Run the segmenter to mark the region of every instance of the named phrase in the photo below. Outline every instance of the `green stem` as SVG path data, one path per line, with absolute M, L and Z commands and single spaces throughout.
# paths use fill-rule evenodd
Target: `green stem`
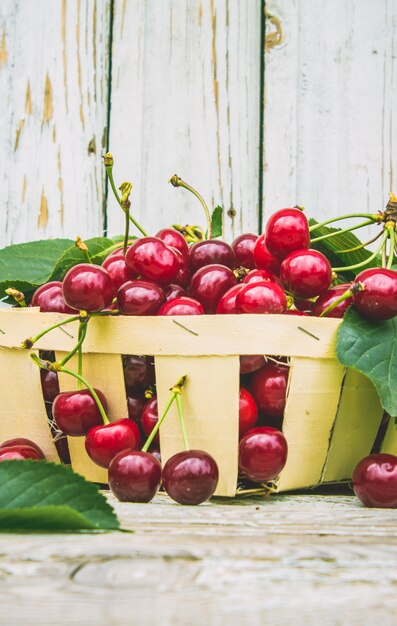
M 160 419 L 158 420 L 149 436 L 142 448 L 142 452 L 147 452 L 158 431 L 170 409 L 178 393 L 172 392 L 169 399 L 164 411 Z
M 385 242 L 388 236 L 388 232 L 386 230 L 383 234 L 380 246 L 377 249 L 373 254 L 369 256 L 366 260 L 356 264 L 344 267 L 332 268 L 334 272 L 342 272 L 351 270 L 356 269 L 362 267 L 366 265 L 376 258 L 382 249 Z
M 113 193 L 118 203 L 124 212 L 126 212 L 126 210 L 122 205 L 121 199 L 118 193 L 116 186 L 114 182 L 112 170 L 114 165 L 108 165 L 105 167 L 107 176 L 111 186 Z M 148 234 L 138 222 L 134 219 L 132 215 L 128 214 L 128 218 L 144 236 L 148 236 Z
M 95 390 L 81 375 L 74 372 L 58 364 L 60 369 L 55 370 L 68 374 L 72 376 L 82 383 L 90 392 L 94 399 L 101 414 L 104 424 L 108 424 L 109 420 L 106 413 L 104 408 Z
M 80 320 L 80 315 L 76 315 L 69 318 L 56 323 L 49 327 L 43 330 L 33 337 L 25 340 L 21 345 L 22 348 L 30 348 L 40 339 L 46 334 L 51 331 L 59 327 L 72 322 Z
M 382 235 L 382 231 L 380 231 L 380 232 L 376 234 L 376 236 L 367 241 L 356 246 L 348 249 L 338 250 L 338 253 L 350 253 L 361 249 L 364 248 L 378 240 Z
M 208 207 L 203 198 L 196 190 L 187 183 L 183 181 L 180 177 L 175 174 L 170 180 L 171 184 L 175 187 L 180 187 L 184 188 L 192 193 L 200 202 L 204 210 L 206 218 L 207 224 L 207 238 L 212 240 L 212 229 L 211 216 Z
M 372 220 L 367 220 L 355 226 L 350 228 L 346 228 L 311 239 L 311 243 L 315 243 L 335 236 L 343 234 L 347 232 L 351 232 L 358 229 L 369 225 L 373 223 Z
M 393 264 L 394 256 L 394 251 L 396 240 L 394 225 L 390 225 L 392 226 L 387 226 L 387 228 L 389 235 L 390 239 L 390 243 L 389 254 L 386 267 L 387 269 L 391 269 Z
M 335 307 L 349 298 L 353 295 L 353 289 L 349 288 L 338 298 L 331 303 L 319 316 L 320 317 L 324 317 L 335 308 Z
M 176 395 L 176 400 L 178 412 L 178 415 L 182 433 L 185 449 L 185 450 L 189 450 L 190 448 L 188 439 L 186 431 L 184 418 L 183 415 L 182 402 L 180 393 Z
M 78 334 L 78 341 L 76 345 L 59 363 L 60 366 L 64 366 L 76 353 L 79 353 L 79 360 L 80 362 L 80 358 L 81 348 L 83 343 L 87 332 L 87 326 L 88 320 L 85 322 L 80 321 L 79 329 Z M 78 367 L 78 373 L 82 376 L 82 371 L 80 365 L 79 361 Z
M 129 221 L 130 215 L 130 210 L 129 208 L 125 210 L 125 233 L 123 247 L 123 254 L 125 257 L 127 251 L 129 234 L 129 227 L 130 219 Z
M 327 220 L 317 224 L 315 224 L 309 227 L 309 233 L 319 228 L 328 224 L 346 219 L 362 217 L 367 219 L 371 223 L 375 222 L 379 222 L 379 215 L 375 214 L 357 213 L 347 214 L 335 218 L 331 218 Z
M 387 262 L 387 255 L 386 248 L 384 245 L 381 252 L 382 256 L 382 268 L 386 268 Z

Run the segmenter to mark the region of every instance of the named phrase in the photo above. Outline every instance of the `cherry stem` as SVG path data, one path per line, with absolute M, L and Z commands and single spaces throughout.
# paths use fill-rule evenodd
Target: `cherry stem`
M 185 450 L 189 450 L 190 448 L 188 439 L 185 426 L 185 422 L 183 414 L 181 395 L 179 392 L 177 395 L 176 393 L 176 401 L 178 413 L 179 420 L 181 428 L 183 440 L 184 442 Z
M 362 218 L 366 218 L 369 223 L 377 222 L 381 221 L 380 216 L 376 214 L 356 213 L 351 214 L 347 214 L 335 218 L 331 218 L 320 223 L 315 224 L 309 227 L 309 233 L 328 224 L 346 219 L 362 217 Z M 350 230 L 352 229 L 347 229 Z
M 142 452 L 147 452 L 150 446 L 161 426 L 173 403 L 180 394 L 186 379 L 186 375 L 183 375 L 177 382 L 170 390 L 171 392 L 169 399 L 162 415 L 158 420 L 148 438 L 142 448 Z
M 76 345 L 59 363 L 60 366 L 64 366 L 77 352 L 79 360 L 78 366 L 78 372 L 81 377 L 82 373 L 82 368 L 80 363 L 81 357 L 80 358 L 81 352 L 81 348 L 85 338 L 87 331 L 88 318 L 86 321 L 80 321 L 79 329 L 78 334 L 78 341 Z
M 381 244 L 372 255 L 371 255 L 365 260 L 359 263 L 352 265 L 344 267 L 332 268 L 334 272 L 342 272 L 351 270 L 362 267 L 366 265 L 376 258 L 381 251 L 388 236 L 388 232 L 386 230 L 382 236 Z
M 88 263 L 92 264 L 93 262 L 87 246 L 83 240 L 82 241 L 81 237 L 77 236 L 76 239 L 75 244 L 78 249 L 83 252 L 86 258 L 87 263 Z
M 29 338 L 22 342 L 21 345 L 22 348 L 32 348 L 34 344 L 46 334 L 51 331 L 64 325 L 76 321 L 81 321 L 81 315 L 77 315 L 69 318 L 56 323 L 45 329 L 39 332 L 38 334 L 31 338 Z
M 373 223 L 373 221 L 371 220 L 366 220 L 357 225 L 353 227 L 342 229 L 340 229 L 334 232 L 330 233 L 311 239 L 311 243 L 315 243 L 329 238 L 359 229 L 365 226 L 367 226 Z
M 123 255 L 125 256 L 127 249 L 128 245 L 130 217 L 130 211 L 131 203 L 129 199 L 130 194 L 132 190 L 132 184 L 128 182 L 124 182 L 119 188 L 122 194 L 120 203 L 125 213 L 125 231 L 123 247 Z
M 62 366 L 58 364 L 53 363 L 52 365 L 54 370 L 62 372 L 70 375 L 77 379 L 81 383 L 89 390 L 96 403 L 102 417 L 104 424 L 109 424 L 109 419 L 101 402 L 95 390 L 85 378 L 79 374 Z
M 182 180 L 179 176 L 175 174 L 171 178 L 169 182 L 175 187 L 181 187 L 186 189 L 192 193 L 200 202 L 204 210 L 206 218 L 207 224 L 207 238 L 211 240 L 212 238 L 212 226 L 210 213 L 208 207 L 203 198 L 199 193 L 199 192 L 192 187 L 187 183 Z
M 361 286 L 359 288 L 355 288 L 353 289 L 352 287 L 348 289 L 338 298 L 331 303 L 319 316 L 320 317 L 324 317 L 330 312 L 338 305 L 346 300 L 352 296 L 355 292 L 363 290 L 363 287 L 361 283 L 356 284 Z
M 10 287 L 5 290 L 5 292 L 7 296 L 12 297 L 19 307 L 23 307 L 21 308 L 27 307 L 27 303 L 26 302 L 24 293 L 18 290 L 13 287 Z
M 83 325 L 81 321 L 80 323 L 78 337 L 78 341 L 79 345 L 77 354 L 78 354 L 78 373 L 81 377 L 83 374 L 83 358 L 82 345 L 86 336 L 87 332 L 87 322 Z M 81 383 L 82 382 L 78 381 L 78 388 L 81 389 Z
M 348 253 L 356 251 L 361 249 L 378 240 L 382 235 L 382 231 L 380 231 L 380 232 L 376 234 L 377 235 L 364 243 L 360 243 L 360 244 L 354 247 L 349 248 L 349 249 L 338 250 L 338 253 Z
M 391 269 L 393 264 L 394 257 L 394 253 L 396 242 L 396 238 L 395 233 L 394 224 L 387 223 L 386 226 L 390 239 L 390 243 L 389 254 L 387 262 L 386 269 Z

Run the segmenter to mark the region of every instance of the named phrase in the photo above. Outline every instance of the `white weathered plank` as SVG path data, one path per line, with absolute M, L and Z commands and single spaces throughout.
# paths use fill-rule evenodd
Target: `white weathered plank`
M 110 0 L 33 0 L 23 3 L 12 0 L 3 0 L 0 4 L 0 186 L 0 245 L 48 237 L 97 234 L 102 232 L 104 187 L 103 168 L 100 157 L 106 145 L 107 121 L 110 7 Z
M 116 157 L 115 174 L 118 182 L 129 178 L 134 184 L 132 199 L 133 210 L 149 233 L 172 223 L 204 224 L 204 217 L 198 201 L 186 191 L 172 188 L 167 181 L 175 172 L 200 190 L 210 204 L 222 203 L 225 208 L 225 230 L 229 240 L 244 230 L 256 232 L 258 219 L 259 149 L 260 136 L 259 121 L 260 100 L 261 2 L 229 2 L 225 0 L 149 0 L 145 2 L 138 0 L 115 0 L 112 63 L 112 100 L 110 124 L 110 149 Z M 124 224 L 123 216 L 114 201 L 110 199 L 108 220 L 110 233 L 121 232 Z M 227 211 L 236 211 L 234 219 Z
M 325 219 L 333 215 L 354 212 L 375 212 L 384 207 L 390 190 L 396 186 L 397 104 L 397 63 L 396 46 L 397 0 L 268 0 L 266 4 L 268 36 L 275 31 L 279 19 L 281 37 L 270 42 L 265 53 L 264 168 L 263 201 L 265 219 L 276 209 L 296 203 L 304 205 L 311 215 Z

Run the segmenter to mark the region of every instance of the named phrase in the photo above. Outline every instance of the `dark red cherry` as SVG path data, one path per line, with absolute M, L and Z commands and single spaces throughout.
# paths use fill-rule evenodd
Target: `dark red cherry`
M 112 492 L 120 501 L 129 502 L 149 502 L 156 495 L 161 483 L 161 465 L 154 455 L 146 452 L 125 450 L 116 455 L 109 464 L 108 473 L 109 485 Z
M 263 483 L 275 479 L 283 469 L 286 463 L 288 449 L 287 442 L 282 432 L 276 429 L 264 426 L 265 427 L 257 427 L 247 433 L 241 440 L 239 446 L 239 472 L 243 476 L 254 482 Z
M 191 246 L 189 250 L 189 259 L 190 269 L 192 274 L 202 267 L 215 264 L 225 266 L 231 269 L 234 269 L 236 265 L 236 260 L 234 252 L 231 246 L 225 242 L 220 240 L 205 240 L 196 243 Z
M 124 418 L 108 424 L 91 428 L 86 435 L 85 442 L 85 446 L 87 453 L 94 462 L 99 466 L 107 468 L 114 457 L 120 452 L 124 450 L 135 450 L 139 448 L 141 439 L 139 428 L 135 422 L 127 418 Z
M 349 289 L 351 285 L 347 283 L 335 286 L 321 294 L 318 298 L 312 305 L 312 315 L 316 316 L 320 316 L 323 311 L 327 308 Z M 326 317 L 338 318 L 342 318 L 348 308 L 349 308 L 353 301 L 352 296 L 336 305 L 330 312 L 326 314 Z
M 30 445 L 8 445 L 0 448 L 0 461 L 17 460 L 43 460 L 44 457 L 38 452 L 36 448 Z
M 144 433 L 147 438 L 151 433 L 158 421 L 158 408 L 157 397 L 153 396 L 145 405 L 141 417 L 141 426 Z M 154 443 L 158 445 L 159 441 L 159 434 L 157 433 L 154 439 Z
M 122 250 L 106 258 L 102 264 L 102 268 L 106 269 L 112 280 L 114 290 L 115 294 L 119 288 L 127 281 L 137 278 L 138 274 L 132 270 L 126 265 L 124 256 Z
M 268 270 L 264 269 L 253 269 L 243 278 L 242 283 L 246 284 L 250 283 L 271 281 L 280 284 L 280 279 Z
M 162 240 L 166 245 L 178 250 L 185 256 L 188 256 L 189 246 L 186 240 L 183 235 L 179 232 L 172 228 L 164 228 L 156 233 L 156 237 Z
M 189 295 L 200 302 L 203 306 L 206 313 L 215 313 L 217 305 L 220 299 L 225 292 L 232 287 L 237 284 L 237 280 L 231 269 L 223 265 L 212 264 L 198 269 L 192 277 L 190 282 L 189 291 Z
M 155 383 L 154 356 L 130 355 L 123 357 L 124 378 L 126 387 L 128 392 L 133 391 L 140 391 L 142 392 L 148 387 Z
M 60 393 L 58 376 L 56 372 L 50 371 L 51 370 L 40 369 L 40 375 L 43 395 L 45 402 L 52 403 L 58 394 Z
M 174 283 L 180 285 L 185 288 L 188 285 L 190 277 L 190 270 L 188 261 L 187 257 L 182 254 L 179 250 L 173 249 L 177 257 L 178 263 L 178 270 L 173 280 Z
M 270 253 L 266 245 L 265 238 L 265 234 L 260 235 L 255 243 L 253 252 L 254 256 L 255 266 L 259 269 L 263 269 L 269 271 L 274 274 L 278 274 L 279 272 L 281 262 L 279 258 Z
M 292 252 L 304 249 L 308 249 L 310 244 L 310 236 L 308 223 L 304 214 L 301 210 L 294 208 L 285 208 L 277 211 L 270 217 L 267 223 L 265 231 L 265 236 L 266 246 L 270 253 L 277 257 L 283 259 Z
M 144 279 L 155 281 L 158 285 L 165 285 L 173 282 L 179 268 L 178 259 L 174 249 L 168 246 L 160 239 L 156 237 L 145 237 L 135 241 L 127 250 L 125 258 L 127 266 L 129 267 Z
M 294 305 L 297 310 L 302 312 L 306 312 L 310 313 L 312 311 L 313 301 L 309 299 L 295 298 L 294 299 Z
M 218 481 L 219 471 L 216 463 L 212 456 L 201 450 L 189 450 L 175 454 L 169 459 L 164 466 L 163 471 L 163 486 L 165 490 L 172 499 L 181 504 L 190 505 L 197 505 L 207 500 L 214 494 Z
M 187 296 L 187 293 L 184 288 L 183 289 L 180 285 L 174 284 L 173 283 L 164 287 L 163 288 L 163 289 L 165 296 L 167 302 L 168 302 L 176 298 L 182 297 L 183 296 Z
M 63 296 L 62 283 L 58 281 L 51 281 L 39 287 L 34 293 L 32 297 L 31 304 L 32 307 L 40 307 L 40 312 L 55 312 L 71 314 L 76 314 L 77 310 L 67 305 Z
M 200 315 L 205 313 L 204 309 L 200 302 L 192 298 L 186 297 L 181 297 L 173 300 L 162 305 L 157 314 L 162 316 L 169 315 L 167 316 L 176 315 Z
M 269 281 L 267 282 L 257 282 L 245 284 L 241 290 L 237 295 L 236 300 L 236 304 L 241 313 L 281 314 L 287 309 L 287 301 L 286 296 L 282 288 L 275 283 Z
M 267 416 L 278 417 L 282 417 L 284 412 L 286 397 L 286 393 L 289 370 L 288 366 L 281 364 L 277 364 L 270 361 L 259 370 L 253 373 L 251 381 L 251 392 L 258 405 L 259 411 Z
M 84 389 L 79 391 L 65 392 L 61 393 L 55 398 L 52 408 L 53 417 L 59 429 L 64 433 L 70 436 L 84 436 L 92 427 L 103 423 L 103 419 L 95 401 L 88 389 Z M 96 389 L 96 392 L 106 412 L 107 410 L 107 402 L 102 392 Z
M 151 315 L 155 315 L 160 307 L 165 301 L 165 297 L 164 292 L 160 286 L 152 282 L 143 280 L 135 280 L 124 283 L 117 293 L 117 299 L 119 310 L 122 315 L 132 315 L 136 316 Z
M 249 374 L 260 369 L 265 363 L 265 358 L 261 355 L 240 355 L 240 374 Z
M 232 287 L 227 291 L 223 294 L 218 303 L 216 309 L 216 314 L 239 314 L 240 312 L 237 307 L 236 303 L 236 299 L 237 295 L 242 289 L 242 285 L 241 283 Z
M 139 424 L 141 419 L 141 417 L 146 400 L 142 392 L 136 391 L 130 391 L 127 396 L 128 411 L 128 415 L 130 419 Z
M 315 250 L 299 250 L 290 254 L 283 260 L 280 271 L 280 277 L 287 290 L 295 296 L 302 298 L 310 298 L 319 295 L 329 288 L 332 278 L 332 271 L 331 266 L 327 258 L 321 253 Z
M 393 318 L 397 313 L 397 272 L 393 270 L 377 268 L 363 270 L 355 279 L 353 284 L 361 283 L 364 287 L 364 290 L 354 294 L 353 299 L 355 306 L 362 315 L 367 318 L 377 320 L 385 320 Z
M 97 265 L 86 263 L 82 263 L 71 268 L 67 273 L 63 282 L 63 295 L 67 304 L 72 307 L 79 310 L 83 310 L 91 312 L 100 311 L 111 305 L 115 293 L 111 277 L 103 267 Z
M 235 255 L 236 261 L 236 266 L 239 267 L 241 266 L 246 268 L 251 269 L 255 268 L 254 249 L 255 244 L 259 236 L 251 233 L 245 233 L 235 238 L 231 245 Z
M 0 444 L 0 449 L 9 447 L 20 446 L 25 447 L 25 446 L 34 448 L 43 460 L 46 457 L 41 449 L 36 443 L 29 439 L 21 437 L 10 439 L 5 441 Z
M 250 429 L 256 425 L 258 418 L 258 408 L 256 403 L 253 397 L 249 391 L 241 386 L 239 394 L 239 434 L 240 438 Z
M 397 508 L 397 456 L 389 454 L 380 453 L 370 455 L 361 460 L 356 467 L 353 472 L 352 478 L 353 488 L 356 495 L 364 505 L 369 507 L 390 508 Z

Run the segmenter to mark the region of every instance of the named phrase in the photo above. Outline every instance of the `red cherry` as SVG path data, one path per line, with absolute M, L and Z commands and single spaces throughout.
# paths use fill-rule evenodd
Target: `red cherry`
M 166 245 L 161 239 L 154 237 L 145 237 L 135 241 L 127 250 L 125 259 L 128 266 L 139 275 L 146 279 L 155 281 L 158 285 L 164 285 L 173 282 L 179 268 L 178 259 L 174 249 Z
M 188 450 L 174 455 L 167 461 L 163 469 L 163 485 L 165 490 L 172 499 L 181 504 L 192 505 L 200 504 L 210 498 L 215 491 L 218 481 L 219 471 L 216 463 L 212 456 L 205 452 L 200 450 Z
M 237 267 L 241 266 L 246 268 L 251 269 L 255 268 L 254 249 L 255 244 L 259 236 L 251 233 L 245 233 L 235 238 L 231 245 L 235 255 L 236 259 L 236 265 Z
M 182 285 L 182 287 L 187 287 L 190 277 L 190 273 L 189 264 L 186 256 L 184 256 L 178 249 L 173 249 L 177 257 L 178 263 L 178 270 L 173 280 L 174 284 Z
M 41 383 L 43 395 L 45 402 L 52 403 L 58 394 L 60 393 L 58 376 L 56 372 L 50 371 L 51 370 L 40 369 L 40 373 Z
M 247 433 L 241 440 L 239 446 L 239 472 L 245 477 L 254 482 L 262 483 L 272 480 L 277 477 L 284 467 L 286 463 L 288 449 L 286 440 L 284 436 L 279 430 L 269 427 L 258 427 Z
M 165 296 L 163 290 L 153 282 L 141 280 L 134 280 L 126 283 L 117 291 L 117 299 L 119 310 L 122 315 L 133 315 L 137 316 L 148 315 L 155 315 L 160 307 L 165 301 Z
M 302 311 L 291 309 L 288 310 L 284 312 L 285 315 L 300 316 L 307 316 L 311 315 L 309 313 L 305 311 Z
M 111 305 L 114 295 L 112 279 L 105 269 L 100 266 L 87 263 L 82 263 L 71 268 L 67 273 L 63 282 L 63 295 L 67 304 L 72 307 L 79 310 L 83 310 L 91 312 L 100 311 Z
M 322 312 L 349 289 L 351 285 L 346 283 L 335 286 L 321 294 L 318 298 L 312 305 L 312 315 L 316 316 L 320 316 Z M 326 314 L 326 317 L 338 318 L 342 318 L 354 299 L 351 297 L 336 305 L 330 312 Z
M 194 243 L 189 250 L 189 261 L 190 269 L 192 274 L 202 267 L 215 264 L 225 266 L 231 269 L 234 269 L 236 265 L 236 260 L 234 252 L 231 246 L 225 242 L 220 240 L 207 240 Z
M 268 281 L 275 282 L 280 285 L 280 279 L 273 274 L 273 273 L 268 270 L 264 269 L 254 269 L 249 272 L 243 279 L 242 283 L 246 284 L 251 283 L 260 282 L 264 282 Z
M 189 295 L 200 302 L 203 306 L 206 313 L 215 313 L 218 302 L 223 294 L 238 282 L 230 268 L 222 265 L 212 264 L 198 269 L 192 277 L 190 282 Z
M 274 363 L 270 361 L 259 370 L 253 373 L 251 381 L 251 392 L 258 405 L 260 412 L 268 416 L 277 417 L 282 417 L 284 412 L 286 397 L 286 393 L 289 370 L 288 366 Z
M 84 436 L 92 427 L 103 423 L 103 419 L 95 401 L 88 389 L 84 389 L 79 391 L 65 392 L 61 393 L 55 398 L 52 408 L 53 417 L 59 429 L 64 433 L 70 436 Z M 96 389 L 95 390 L 106 412 L 107 410 L 107 402 L 102 392 Z
M 126 265 L 124 256 L 122 250 L 114 254 L 108 256 L 102 264 L 102 266 L 108 273 L 112 279 L 113 287 L 115 292 L 127 281 L 135 279 L 138 275 Z
M 124 379 L 128 394 L 132 391 L 139 391 L 143 392 L 146 388 L 154 384 L 155 380 L 154 357 L 152 356 L 130 355 L 123 357 Z
M 236 299 L 237 295 L 242 289 L 242 284 L 237 284 L 224 293 L 217 304 L 216 311 L 217 314 L 239 314 L 240 312 L 237 307 L 236 303 Z
M 0 444 L 0 449 L 8 447 L 20 446 L 24 447 L 25 446 L 34 448 L 40 456 L 41 458 L 45 458 L 44 454 L 40 447 L 34 442 L 32 440 L 25 438 L 19 437 L 17 438 L 9 439 Z
M 0 448 L 0 461 L 17 460 L 42 460 L 45 458 L 37 451 L 36 447 L 29 445 L 8 445 Z
M 76 314 L 77 310 L 67 305 L 64 298 L 62 288 L 62 283 L 58 281 L 51 281 L 39 287 L 34 293 L 32 297 L 31 304 L 32 307 L 40 307 L 40 312 L 56 312 L 70 314 Z
M 170 315 L 197 315 L 204 314 L 205 312 L 201 303 L 196 300 L 192 298 L 186 297 L 181 297 L 173 300 L 162 305 L 157 314 L 158 315 Z
M 285 208 L 277 211 L 270 217 L 266 225 L 265 236 L 266 245 L 271 254 L 282 259 L 292 252 L 304 249 L 308 249 L 310 244 L 310 236 L 308 223 L 304 214 L 301 210 L 294 208 Z
M 240 355 L 240 374 L 248 374 L 253 372 L 261 368 L 265 364 L 265 360 L 264 356 L 260 355 Z
M 138 425 L 130 419 L 124 418 L 108 424 L 91 428 L 86 435 L 85 442 L 85 446 L 87 453 L 94 462 L 99 466 L 107 468 L 114 457 L 120 452 L 124 450 L 136 450 L 140 445 L 141 436 Z
M 158 408 L 157 397 L 153 396 L 145 405 L 141 417 L 141 426 L 144 433 L 147 438 L 151 433 L 158 421 Z M 159 442 L 159 435 L 157 432 L 153 440 L 157 445 Z
M 354 470 L 352 477 L 354 491 L 356 495 L 364 505 L 369 507 L 390 508 L 397 508 L 397 455 L 383 454 L 371 454 L 360 461 Z
M 143 394 L 138 391 L 134 392 L 130 391 L 127 396 L 128 412 L 129 419 L 131 419 L 135 422 L 139 424 L 141 419 L 141 417 L 146 400 Z
M 280 286 L 275 283 L 269 282 L 247 283 L 236 296 L 236 304 L 241 313 L 281 314 L 287 309 L 287 301 L 285 293 Z
M 175 284 L 166 285 L 163 289 L 165 296 L 167 302 L 171 301 L 176 298 L 182 297 L 187 295 L 186 291 L 179 285 Z
M 162 240 L 166 245 L 178 250 L 183 254 L 181 255 L 188 256 L 189 246 L 186 240 L 183 235 L 179 232 L 172 228 L 164 228 L 156 233 L 156 237 Z
M 310 298 L 319 295 L 329 288 L 332 278 L 332 270 L 328 259 L 321 253 L 315 250 L 299 250 L 288 255 L 282 263 L 280 271 L 280 277 L 287 290 L 296 296 L 303 298 Z
M 354 294 L 353 299 L 355 306 L 362 315 L 367 318 L 377 320 L 385 320 L 393 318 L 397 313 L 397 272 L 393 270 L 377 268 L 363 270 L 355 279 L 353 284 L 361 283 L 364 287 L 364 290 Z
M 250 429 L 256 425 L 258 418 L 258 408 L 256 403 L 253 397 L 246 388 L 241 387 L 239 394 L 239 434 L 240 438 Z
M 279 258 L 270 253 L 266 245 L 265 234 L 261 234 L 258 238 L 254 246 L 254 250 L 253 250 L 255 265 L 258 269 L 262 269 L 267 270 L 274 274 L 278 274 L 279 272 L 281 262 Z
M 309 299 L 295 298 L 294 299 L 294 305 L 297 310 L 301 312 L 310 312 L 312 311 L 313 301 Z
M 116 455 L 109 464 L 108 472 L 110 488 L 118 500 L 128 502 L 149 502 L 156 495 L 161 483 L 161 464 L 153 455 L 146 452 L 125 450 Z

